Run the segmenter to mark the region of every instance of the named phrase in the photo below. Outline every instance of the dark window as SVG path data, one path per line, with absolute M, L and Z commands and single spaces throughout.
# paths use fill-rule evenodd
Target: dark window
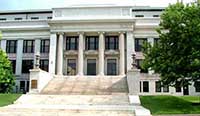
M 29 92 L 29 81 L 27 81 L 27 86 L 26 91 Z
M 163 92 L 169 92 L 169 86 L 168 85 L 164 85 L 163 88 Z
M 161 82 L 160 81 L 156 81 L 156 92 L 161 92 Z
M 196 92 L 200 92 L 200 81 L 196 81 L 198 82 L 195 82 L 194 87 L 195 85 L 195 90 Z
M 96 59 L 88 59 L 87 62 L 87 75 L 96 75 Z
M 47 19 L 52 19 L 52 17 L 47 17 Z
M 108 59 L 107 62 L 107 75 L 117 75 L 117 63 L 116 59 Z
M 144 17 L 144 15 L 135 15 L 135 17 Z
M 143 81 L 143 92 L 149 92 L 149 82 L 147 81 Z
M 181 87 L 176 86 L 178 87 L 176 87 L 176 92 L 181 92 Z
M 20 81 L 20 92 L 25 93 L 25 81 Z
M 23 53 L 34 53 L 34 44 L 35 44 L 34 40 L 24 40 L 23 45 Z
M 29 70 L 32 69 L 33 69 L 33 63 L 34 65 L 33 60 L 23 60 L 22 63 L 22 73 L 29 73 Z
M 13 73 L 15 74 L 16 62 L 16 60 L 10 60 L 12 68 Z
M 67 75 L 76 75 L 76 59 L 68 59 L 67 62 Z
M 141 84 L 142 84 L 140 80 L 140 91 L 141 93 L 142 91 L 142 85 Z
M 76 36 L 69 36 L 71 37 L 67 37 L 66 40 L 66 50 L 77 50 L 78 46 L 78 37 Z
M 153 15 L 153 17 L 159 17 L 159 15 Z
M 16 18 L 13 20 L 22 20 L 22 18 Z
M 86 45 L 84 46 L 86 46 L 86 50 L 97 50 L 98 48 L 98 36 L 87 36 L 86 39 L 86 43 L 85 41 Z
M 118 44 L 119 44 L 118 40 L 119 42 L 118 36 L 106 36 L 105 43 L 105 49 L 108 50 L 117 50 L 118 48 Z
M 4 18 L 0 18 L 0 21 L 6 21 L 8 19 Z
M 145 42 L 147 42 L 147 39 L 145 38 L 136 38 L 135 41 L 135 51 L 137 52 L 141 52 L 142 51 L 142 47 Z
M 41 40 L 41 45 L 40 52 L 43 53 L 49 53 L 50 41 L 49 39 L 44 39 L 46 40 Z
M 40 68 L 43 70 L 48 72 L 49 60 L 40 60 Z
M 9 53 L 16 53 L 17 45 L 17 40 L 7 40 L 6 45 L 6 52 Z
M 136 59 L 137 68 L 141 70 L 142 73 L 148 73 L 148 69 L 144 69 L 142 68 L 142 64 L 143 60 L 141 59 Z
M 31 20 L 35 20 L 39 19 L 39 17 L 31 17 Z

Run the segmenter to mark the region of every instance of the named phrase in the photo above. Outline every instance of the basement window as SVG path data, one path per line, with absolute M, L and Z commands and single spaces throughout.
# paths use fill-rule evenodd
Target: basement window
M 144 15 L 135 15 L 135 17 L 144 17 Z

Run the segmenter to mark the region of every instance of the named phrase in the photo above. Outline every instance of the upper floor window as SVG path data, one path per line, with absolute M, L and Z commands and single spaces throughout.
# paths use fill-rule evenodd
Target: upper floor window
M 22 20 L 22 18 L 16 18 L 13 20 Z
M 86 50 L 97 50 L 98 48 L 98 36 L 88 36 L 86 37 L 86 41 L 85 43 L 86 45 L 85 44 Z
M 39 17 L 31 17 L 31 20 L 35 20 L 39 19 Z
M 78 36 L 70 36 L 66 38 L 66 50 L 77 50 L 78 46 Z
M 24 40 L 23 45 L 23 53 L 34 53 L 34 49 L 35 41 L 33 40 Z
M 145 42 L 147 42 L 147 38 L 136 38 L 135 41 L 135 51 L 137 52 L 141 52 L 142 51 L 142 47 Z
M 17 40 L 7 40 L 6 45 L 6 52 L 9 53 L 16 53 L 17 45 Z
M 52 17 L 47 17 L 47 19 L 52 19 Z
M 41 40 L 41 44 L 40 51 L 42 53 L 49 53 L 50 41 L 51 40 L 46 39 L 45 40 Z
M 32 69 L 33 69 L 33 65 L 34 63 L 33 62 L 35 61 L 31 60 L 23 60 L 22 63 L 22 73 L 29 73 L 29 70 Z
M 40 60 L 40 68 L 43 70 L 48 72 L 49 60 Z
M 158 15 L 153 15 L 153 17 L 161 17 Z
M 0 21 L 6 21 L 8 19 L 4 18 L 0 18 Z
M 144 17 L 144 15 L 135 15 L 135 17 Z
M 117 50 L 118 48 L 119 41 L 118 36 L 106 36 L 105 43 L 105 49 L 108 50 Z

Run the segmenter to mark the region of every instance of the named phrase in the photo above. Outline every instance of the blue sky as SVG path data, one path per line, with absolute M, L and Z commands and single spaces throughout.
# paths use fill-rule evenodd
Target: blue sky
M 91 4 L 114 4 L 121 5 L 125 4 L 130 5 L 147 6 L 166 6 L 170 3 L 174 3 L 178 0 L 0 0 L 0 10 L 15 10 L 32 9 L 49 9 L 53 7 L 62 7 L 74 5 Z M 184 3 L 187 3 L 193 1 L 195 0 L 183 0 Z

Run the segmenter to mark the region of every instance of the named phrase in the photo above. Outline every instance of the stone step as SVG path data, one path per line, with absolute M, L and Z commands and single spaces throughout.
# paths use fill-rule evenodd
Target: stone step
M 46 109 L 29 109 L 25 108 L 27 109 L 19 108 L 18 109 L 12 108 L 0 108 L 0 116 L 134 116 L 134 113 L 131 111 L 103 111 L 97 110 L 99 111 L 91 110 L 86 110 L 82 111 L 78 110 L 67 110 L 59 109 L 61 110 L 55 109 L 50 109 L 52 110 Z
M 128 94 L 127 83 L 127 81 L 125 77 L 101 77 L 83 77 L 76 78 L 78 77 L 61 78 L 57 77 L 58 78 L 53 78 L 48 84 L 42 91 L 41 94 L 62 95 L 103 95 L 122 94 Z
M 10 105 L 5 107 L 5 108 L 9 108 L 24 109 L 46 109 L 50 110 L 54 109 L 55 111 L 55 109 L 60 110 L 81 110 L 79 111 L 87 110 L 91 110 L 100 111 L 98 110 L 105 111 L 134 111 L 135 107 L 136 106 L 128 105 L 54 105 L 56 104 L 50 105 L 36 104 L 32 105 L 34 104 L 29 105 L 31 104 L 17 104 L 15 105 Z
M 28 104 L 33 105 L 37 104 L 50 105 L 54 104 L 55 105 L 129 105 L 129 97 L 126 95 L 33 95 L 29 94 L 31 95 L 22 95 L 19 99 L 15 101 L 15 104 Z

